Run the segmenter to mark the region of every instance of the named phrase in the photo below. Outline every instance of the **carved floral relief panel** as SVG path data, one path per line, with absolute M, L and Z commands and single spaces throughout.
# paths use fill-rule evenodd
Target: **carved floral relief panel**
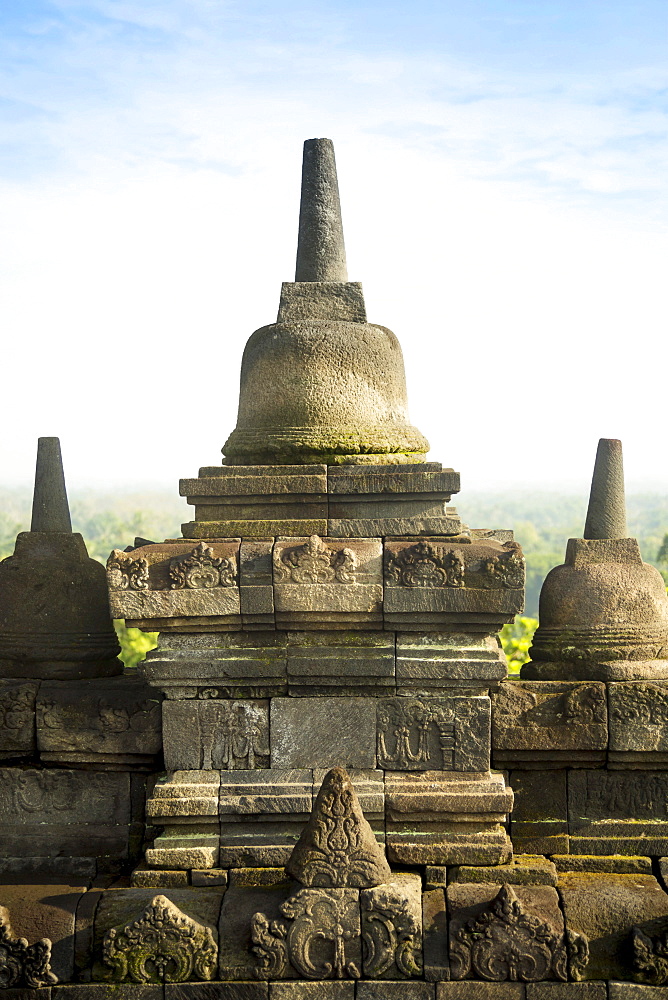
M 379 700 L 377 708 L 377 765 L 386 770 L 403 770 L 420 771 L 435 770 L 481 772 L 488 770 L 490 755 L 490 702 L 488 697 L 452 697 L 435 699 L 403 697 Z

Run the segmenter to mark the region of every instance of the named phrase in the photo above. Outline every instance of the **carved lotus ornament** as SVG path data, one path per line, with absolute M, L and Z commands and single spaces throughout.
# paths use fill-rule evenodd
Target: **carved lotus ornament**
M 33 989 L 55 985 L 58 981 L 56 975 L 51 971 L 50 962 L 52 942 L 46 937 L 29 946 L 27 939 L 15 937 L 11 927 L 9 911 L 0 905 L 0 988 L 23 987 Z

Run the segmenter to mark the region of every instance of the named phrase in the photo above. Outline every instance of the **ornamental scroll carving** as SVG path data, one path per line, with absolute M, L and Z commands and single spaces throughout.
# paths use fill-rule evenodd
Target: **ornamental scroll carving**
M 216 558 L 212 548 L 208 547 L 204 542 L 200 542 L 191 552 L 185 555 L 172 558 L 169 565 L 170 588 L 174 590 L 193 589 L 208 589 L 216 587 L 234 587 L 236 583 L 236 567 L 234 559 L 224 558 Z
M 509 555 L 495 556 L 483 562 L 482 566 L 483 576 L 482 580 L 483 586 L 490 588 L 504 587 L 510 589 L 523 589 L 525 581 L 525 559 L 518 544 L 510 542 L 504 546 L 510 548 Z
M 361 892 L 361 922 L 364 962 L 364 975 L 371 978 L 380 978 L 395 964 L 399 974 L 408 978 L 420 976 L 422 972 L 422 928 L 407 899 L 400 899 L 389 891 L 383 894 L 381 886 L 375 894 Z
M 377 750 L 379 766 L 388 769 L 396 768 L 417 770 L 435 768 L 449 770 L 453 769 L 457 735 L 456 728 L 456 713 L 453 707 L 409 699 L 389 699 L 379 703 L 377 713 Z
M 385 560 L 385 574 L 387 579 L 401 586 L 412 587 L 465 587 L 464 562 L 454 549 L 421 541 L 395 554 L 386 551 Z
M 355 583 L 359 563 L 355 554 L 349 547 L 335 551 L 329 548 L 318 535 L 313 535 L 301 546 L 279 550 L 275 549 L 273 557 L 274 579 L 275 583 L 326 584 L 336 583 L 347 584 Z
M 144 558 L 134 558 L 119 551 L 115 550 L 107 561 L 107 571 L 110 590 L 128 590 L 141 591 L 149 588 L 149 578 L 148 561 Z
M 201 747 L 201 768 L 206 769 L 251 769 L 268 765 L 270 752 L 267 711 L 251 705 L 226 701 L 204 700 L 197 705 Z
M 649 984 L 659 986 L 668 983 L 668 929 L 658 936 L 652 937 L 644 933 L 640 927 L 634 926 L 631 932 L 631 941 L 633 952 L 633 965 L 634 969 L 643 981 Z
M 357 891 L 346 889 L 300 889 L 281 904 L 279 912 L 291 922 L 269 921 L 263 913 L 256 913 L 251 920 L 252 949 L 257 958 L 254 974 L 257 979 L 265 980 L 284 977 L 290 965 L 306 980 L 360 979 L 361 955 L 359 900 Z
M 484 911 L 458 928 L 450 937 L 451 978 L 455 979 L 474 978 L 490 981 L 534 982 L 552 979 L 567 981 L 570 973 L 572 978 L 580 979 L 588 958 L 588 943 L 583 936 L 572 932 L 567 936 L 552 925 L 524 911 L 521 902 L 509 885 L 503 885 L 497 896 L 492 900 Z
M 156 895 L 136 920 L 121 928 L 112 928 L 104 936 L 102 947 L 102 959 L 106 978 L 118 982 L 133 982 L 138 983 L 199 981 L 212 980 L 216 971 L 218 950 L 210 928 L 200 924 L 182 912 L 163 895 Z
M 50 962 L 52 942 L 47 938 L 42 938 L 30 946 L 25 938 L 17 938 L 12 931 L 9 912 L 7 908 L 0 906 L 0 988 L 25 987 L 33 989 L 55 985 L 58 981 L 56 975 L 51 971 Z

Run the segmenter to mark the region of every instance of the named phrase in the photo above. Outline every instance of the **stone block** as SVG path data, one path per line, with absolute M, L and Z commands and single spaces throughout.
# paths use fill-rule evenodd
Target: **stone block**
M 523 607 L 524 561 L 520 547 L 514 542 L 500 543 L 490 539 L 461 545 L 444 538 L 394 540 L 386 539 L 384 547 L 384 578 L 385 584 L 384 609 L 386 613 L 427 612 L 466 613 L 476 612 L 517 614 Z
M 355 983 L 351 981 L 289 982 L 276 982 L 270 984 L 270 1000 L 354 1000 L 355 992 Z
M 608 984 L 608 994 L 609 1000 L 666 1000 L 666 991 L 665 987 L 643 985 L 635 983 L 610 981 Z
M 567 975 L 567 957 L 563 919 L 556 890 L 549 886 L 524 886 L 457 884 L 448 885 L 446 892 L 449 921 L 449 951 L 452 980 L 466 979 L 504 981 L 564 980 Z
M 213 868 L 217 866 L 219 857 L 219 833 L 185 830 L 178 827 L 171 827 L 155 839 L 153 847 L 146 849 L 145 854 L 147 864 L 152 867 L 187 871 L 197 869 Z
M 539 854 L 567 853 L 569 849 L 567 791 L 567 772 L 563 770 L 513 770 L 510 774 L 510 783 L 516 796 L 511 819 L 511 836 L 515 850 L 521 853 Z
M 460 486 L 460 475 L 450 468 L 443 469 L 440 463 L 425 463 L 417 465 L 353 465 L 331 466 L 327 467 L 327 489 L 330 496 L 375 494 L 385 497 L 412 493 L 444 494 L 449 500 L 452 494 L 459 492 Z
M 512 806 L 513 796 L 501 774 L 471 774 L 456 772 L 388 772 L 385 781 L 386 809 L 386 841 L 389 860 L 413 865 L 464 864 L 498 864 L 510 859 L 511 846 L 502 824 Z
M 257 538 L 269 536 L 301 537 L 307 533 L 323 536 L 327 534 L 327 521 L 325 516 L 303 519 L 299 517 L 252 519 L 245 518 L 206 520 L 199 520 L 183 523 L 181 527 L 184 538 L 191 539 L 204 539 L 234 535 L 251 538 Z
M 374 700 L 367 698 L 331 697 L 327 698 L 272 698 L 270 713 L 271 737 L 271 766 L 281 768 L 330 767 L 338 765 L 348 768 L 374 768 L 376 763 L 376 706 Z
M 161 939 L 165 934 L 168 955 L 176 954 L 190 970 L 189 978 L 204 980 L 208 970 L 215 976 L 215 969 L 209 964 L 218 943 L 218 923 L 224 889 L 169 888 L 163 895 L 152 888 L 110 888 L 104 892 L 96 911 L 94 926 L 94 952 L 93 979 L 114 978 L 114 964 L 103 950 L 105 935 L 115 928 L 117 948 L 122 948 L 125 928 L 139 920 L 145 925 L 145 933 L 133 934 L 124 954 L 132 970 L 133 949 L 143 949 L 146 971 L 151 974 L 151 948 L 164 955 L 165 951 L 160 949 Z M 206 962 L 202 953 L 207 938 L 212 945 L 206 969 L 202 967 Z M 127 972 L 118 979 L 127 980 L 132 974 Z M 170 957 L 169 962 L 173 970 L 175 960 Z
M 558 872 L 572 871 L 577 872 L 650 875 L 652 874 L 652 859 L 648 857 L 635 856 L 621 856 L 572 855 L 552 855 L 551 860 L 555 865 Z
M 455 982 L 442 982 L 436 984 L 436 1000 L 525 1000 L 526 988 L 523 983 L 468 981 L 464 980 Z
M 385 981 L 358 981 L 356 988 L 356 1000 L 434 1000 L 435 992 L 435 983 L 421 982 L 415 980 L 409 981 Z
M 0 885 L 0 906 L 7 909 L 13 938 L 26 938 L 30 946 L 44 937 L 51 941 L 51 953 L 50 962 L 51 970 L 60 982 L 68 982 L 74 975 L 75 943 L 75 922 L 77 906 L 87 888 L 86 884 L 60 884 L 50 881 L 41 884 L 30 882 L 23 884 Z
M 598 874 L 575 872 L 562 872 L 558 886 L 568 932 L 574 931 L 586 937 L 589 943 L 589 961 L 581 976 L 585 980 L 627 979 L 634 978 L 633 955 L 630 938 L 633 927 L 639 927 L 642 932 L 650 936 L 665 927 L 668 914 L 668 896 L 651 875 L 630 875 Z
M 570 983 L 526 983 L 526 1000 L 607 1000 L 607 984 L 603 982 L 597 982 Z
M 428 890 L 439 888 L 444 888 L 447 884 L 447 867 L 443 866 L 437 866 L 427 865 L 425 868 L 425 888 Z
M 313 533 L 310 538 L 277 538 L 273 550 L 274 601 L 276 612 L 349 612 L 366 613 L 381 610 L 383 597 L 382 574 L 382 539 L 324 539 Z
M 142 672 L 151 685 L 164 691 L 168 698 L 176 699 L 201 697 L 210 698 L 264 698 L 287 693 L 286 636 L 269 630 L 265 631 L 219 633 L 215 632 L 195 634 L 174 632 L 160 635 L 158 647 L 150 651 L 142 665 Z
M 664 768 L 668 762 L 668 682 L 624 682 L 608 684 L 608 694 L 610 723 L 609 761 L 611 766 L 646 767 L 658 766 Z
M 330 632 L 334 630 L 343 630 L 347 632 L 376 631 L 384 627 L 383 613 L 379 603 L 377 610 L 362 612 L 328 611 L 288 612 L 275 612 L 275 628 L 284 631 L 321 631 Z
M 162 745 L 161 722 L 161 697 L 140 678 L 123 675 L 117 677 L 88 679 L 73 681 L 47 681 L 41 685 L 36 703 L 37 744 L 42 760 L 52 763 L 70 763 L 151 765 L 160 753 Z
M 490 700 L 488 696 L 444 696 L 438 699 L 402 697 L 384 699 L 377 702 L 377 746 L 378 764 L 385 769 L 423 771 L 438 769 L 449 771 L 484 772 L 490 767 Z
M 605 763 L 608 738 L 606 692 L 602 682 L 574 682 L 505 680 L 494 695 L 492 705 L 492 743 L 495 766 L 526 766 L 530 762 L 541 768 L 572 766 L 574 762 L 591 763 Z
M 228 883 L 228 872 L 224 869 L 193 869 L 190 873 L 192 886 L 211 887 L 225 887 Z
M 52 991 L 52 1000 L 163 1000 L 163 985 L 128 983 L 123 984 L 93 983 L 85 984 L 73 984 L 55 987 Z M 41 1000 L 41 990 L 39 995 L 35 1000 Z
M 425 980 L 429 982 L 436 982 L 449 979 L 449 969 L 447 927 L 447 914 L 444 888 L 432 888 L 423 893 L 422 900 L 423 940 L 423 972 Z
M 265 700 L 252 700 L 189 699 L 181 701 L 169 700 L 165 702 L 163 716 L 164 759 L 167 770 L 248 769 L 267 767 L 269 763 L 269 702 Z
M 211 770 L 176 771 L 157 781 L 146 807 L 147 815 L 155 824 L 204 823 L 218 824 L 220 772 Z
M 272 553 L 274 538 L 242 539 L 240 550 L 240 569 L 239 573 L 240 593 L 240 608 L 242 616 L 273 615 L 274 610 L 272 578 Z
M 272 768 L 263 770 L 222 772 L 220 796 L 220 859 L 223 866 L 234 868 L 273 868 L 285 865 L 310 814 L 313 798 L 313 775 L 311 769 L 291 770 Z
M 557 886 L 557 869 L 553 862 L 540 855 L 514 855 L 512 862 L 495 866 L 457 866 L 450 870 L 449 877 L 449 884 L 456 883 L 499 883 L 513 885 L 544 885 Z
M 616 771 L 573 770 L 569 772 L 568 791 L 570 850 L 577 854 L 604 854 L 660 855 L 668 852 L 668 773 L 657 771 L 630 772 Z
M 106 565 L 112 617 L 145 621 L 178 617 L 240 615 L 238 582 L 240 538 L 228 538 L 193 546 L 191 541 L 169 542 L 146 545 L 135 549 L 128 553 L 114 549 Z
M 1 678 L 0 683 L 0 760 L 12 760 L 32 754 L 36 749 L 35 730 L 35 703 L 39 682 L 19 679 Z
M 476 681 L 484 689 L 495 686 L 507 675 L 507 664 L 497 636 L 439 632 L 433 633 L 429 632 L 416 634 L 399 632 L 396 637 L 396 669 L 397 689 L 400 694 L 430 694 L 449 693 L 454 689 L 464 687 L 469 691 Z
M 327 494 L 327 465 L 314 465 L 271 465 L 202 467 L 199 471 L 199 479 L 180 479 L 180 496 L 260 496 L 276 494 Z
M 188 885 L 188 872 L 185 870 L 162 870 L 140 865 L 133 870 L 130 881 L 132 887 L 145 887 L 168 888 L 180 887 Z
M 360 282 L 318 281 L 283 282 L 277 323 L 296 323 L 311 320 L 335 321 L 340 320 L 358 323 L 366 323 L 367 319 L 362 286 Z
M 268 983 L 254 982 L 203 982 L 199 983 L 165 983 L 164 990 L 164 1000 L 267 1000 L 269 988 Z
M 350 694 L 354 695 L 372 695 L 395 693 L 395 652 L 394 637 L 385 632 L 369 631 L 360 632 L 337 630 L 312 632 L 289 632 L 288 637 L 287 657 L 288 693 L 293 696 Z
M 284 882 L 286 878 L 286 872 L 284 867 L 276 868 L 268 868 L 257 867 L 253 868 L 234 868 L 229 870 L 229 882 L 230 888 L 269 886 Z
M 259 913 L 264 914 L 269 923 L 282 919 L 281 906 L 294 890 L 294 883 L 286 879 L 281 883 L 269 886 L 230 888 L 225 893 L 220 915 L 219 932 L 219 979 L 224 980 L 238 980 L 247 981 L 256 979 L 255 971 L 259 961 L 253 951 L 254 941 L 251 935 L 253 917 Z M 288 968 L 285 973 L 285 978 L 295 978 L 295 973 Z M 276 979 L 284 976 L 272 975 L 266 978 Z
M 421 977 L 423 969 L 422 956 L 422 889 L 420 875 L 412 874 L 393 874 L 391 881 L 375 887 L 360 890 L 361 928 L 363 947 L 363 976 L 370 978 L 378 978 L 395 980 Z
M 461 532 L 463 526 L 461 520 L 456 514 L 448 513 L 442 502 L 437 504 L 420 502 L 409 502 L 406 506 L 398 502 L 394 504 L 387 503 L 330 504 L 330 516 L 327 522 L 327 531 L 330 537 L 348 538 L 390 535 L 410 534 L 414 536 L 457 535 Z M 344 511 L 348 511 L 348 516 L 344 516 Z

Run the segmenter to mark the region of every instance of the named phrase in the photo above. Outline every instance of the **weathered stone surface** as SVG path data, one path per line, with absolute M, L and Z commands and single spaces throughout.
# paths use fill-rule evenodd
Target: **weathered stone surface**
M 176 771 L 157 782 L 147 803 L 147 814 L 155 823 L 204 822 L 218 823 L 219 793 L 221 777 L 217 771 Z
M 579 854 L 610 854 L 657 855 L 668 853 L 668 773 L 655 771 L 638 772 L 573 770 L 569 772 L 568 791 L 570 850 Z
M 297 881 L 309 887 L 336 888 L 369 888 L 390 880 L 391 873 L 384 854 L 363 814 L 353 786 L 346 772 L 338 767 L 327 772 L 317 796 L 309 820 L 286 866 L 286 872 Z
M 234 868 L 229 870 L 229 880 L 230 888 L 249 887 L 257 886 L 274 885 L 285 881 L 286 875 L 285 868 L 264 868 L 260 867 L 250 868 Z
M 35 705 L 38 683 L 19 679 L 1 678 L 0 683 L 0 760 L 12 760 L 32 754 L 36 748 L 35 733 Z
M 611 766 L 646 767 L 656 765 L 664 767 L 668 759 L 668 684 L 659 682 L 654 683 L 631 682 L 627 683 L 609 683 L 608 688 L 609 712 L 610 721 L 609 762 Z
M 99 678 L 74 681 L 46 681 L 40 687 L 36 708 L 37 745 L 43 760 L 56 763 L 67 763 L 76 758 L 77 762 L 104 763 L 150 764 L 160 752 L 162 744 L 161 729 L 161 698 L 140 678 L 122 676 L 113 678 Z
M 557 983 L 526 983 L 526 1000 L 607 1000 L 607 984 L 603 982 Z
M 499 766 L 514 763 L 521 765 L 529 761 L 535 761 L 541 766 L 563 767 L 572 764 L 575 751 L 578 761 L 604 762 L 608 739 L 606 693 L 604 684 L 592 682 L 586 684 L 574 682 L 528 681 L 505 680 L 494 695 L 492 702 L 492 743 L 495 763 Z
M 511 836 L 515 850 L 521 853 L 543 854 L 564 853 L 569 851 L 567 788 L 567 772 L 563 770 L 540 771 L 536 770 L 513 770 L 510 774 L 510 783 L 516 796 L 511 819 Z
M 129 984 L 115 984 L 87 983 L 85 984 L 71 984 L 58 987 L 56 991 L 52 993 L 52 1000 L 163 1000 L 163 986 L 133 983 Z M 41 1000 L 41 992 L 36 999 Z
M 447 915 L 444 888 L 427 888 L 422 897 L 423 941 L 423 976 L 429 982 L 436 982 L 450 979 L 448 951 L 447 924 Z
M 351 981 L 290 982 L 270 983 L 270 997 L 274 1000 L 353 1000 L 355 993 L 355 983 Z
M 86 889 L 86 885 L 60 884 L 49 881 L 43 884 L 27 883 L 0 886 L 0 946 L 2 950 L 4 971 L 3 981 L 8 986 L 31 987 L 52 986 L 56 981 L 65 982 L 72 978 L 74 970 L 75 918 L 78 903 Z M 45 938 L 50 944 L 42 944 Z
M 224 869 L 199 870 L 195 869 L 190 872 L 192 886 L 211 887 L 219 886 L 224 887 L 228 884 L 228 871 Z
M 326 539 L 314 534 L 310 537 L 277 538 L 273 550 L 274 603 L 277 612 L 368 612 L 381 609 L 383 597 L 382 574 L 382 539 Z
M 361 927 L 363 946 L 363 976 L 370 978 L 397 979 L 420 977 L 423 971 L 422 954 L 422 894 L 421 879 L 418 874 L 395 874 L 389 881 L 375 887 L 360 891 Z
M 623 539 L 627 537 L 624 481 L 622 449 L 622 442 L 616 439 L 600 439 L 598 443 L 584 532 L 584 539 Z
M 274 610 L 272 576 L 272 560 L 273 538 L 251 539 L 243 538 L 240 549 L 240 608 L 242 615 L 273 615 Z
M 6 858 L 64 855 L 87 857 L 114 856 L 118 859 L 128 857 L 128 841 L 131 819 L 129 774 L 59 769 L 47 770 L 11 768 L 0 768 L 0 814 L 4 821 L 0 825 L 0 836 Z
M 348 770 L 348 774 L 352 782 L 364 815 L 372 829 L 375 837 L 382 845 L 385 840 L 385 806 L 384 783 L 384 771 L 379 769 L 367 769 L 353 768 Z M 328 769 L 324 768 L 314 768 L 313 773 L 313 801 L 316 798 Z
M 165 832 L 155 839 L 153 847 L 146 849 L 145 855 L 148 866 L 184 870 L 214 868 L 219 862 L 219 838 L 217 833 L 210 832 L 210 828 L 188 830 L 182 827 L 167 827 Z
M 610 981 L 608 984 L 609 995 L 609 1000 L 665 1000 L 666 993 L 664 987 L 656 987 L 626 982 L 616 982 Z
M 444 888 L 447 884 L 447 867 L 443 866 L 437 866 L 427 865 L 425 868 L 425 887 L 427 890 L 439 888 Z
M 630 538 L 609 539 L 572 539 L 568 541 L 564 565 L 553 568 L 546 578 L 541 593 L 539 615 L 541 624 L 534 635 L 530 653 L 532 660 L 522 667 L 521 676 L 527 679 L 543 679 L 628 681 L 639 679 L 655 679 L 668 676 L 668 599 L 663 581 L 657 570 L 642 562 L 637 540 Z
M 188 872 L 184 870 L 161 870 L 140 865 L 133 870 L 130 881 L 132 887 L 174 888 L 189 885 Z
M 319 138 L 304 141 L 303 153 L 299 224 L 295 279 L 295 283 L 347 283 L 348 279 L 334 147 L 331 139 Z M 331 318 L 328 310 L 323 318 Z
M 199 468 L 199 479 L 180 479 L 180 496 L 233 496 L 237 497 L 260 496 L 279 494 L 327 494 L 327 466 L 321 464 L 293 465 L 280 465 L 220 466 Z
M 72 978 L 81 981 L 89 982 L 92 974 L 94 917 L 103 891 L 115 880 L 111 875 L 97 880 L 91 888 L 81 896 L 76 908 L 74 951 L 74 973 Z
M 329 698 L 273 698 L 270 708 L 271 742 L 271 767 L 300 768 L 340 765 L 345 767 L 374 768 L 376 764 L 376 706 L 374 700 L 367 698 L 333 697 Z
M 204 982 L 202 983 L 190 983 L 176 984 L 166 983 L 164 987 L 164 994 L 165 1000 L 267 1000 L 269 987 L 267 983 L 253 982 L 220 982 L 210 983 Z
M 449 924 L 450 971 L 453 979 L 472 979 L 531 982 L 549 979 L 566 980 L 569 976 L 569 960 L 563 922 L 556 889 L 546 886 L 502 886 L 498 884 L 491 886 L 455 884 L 447 886 Z
M 449 884 L 456 883 L 499 883 L 511 885 L 544 885 L 557 886 L 557 869 L 553 862 L 540 855 L 514 855 L 512 862 L 496 866 L 457 866 L 450 870 L 449 877 Z
M 214 978 L 217 966 L 217 928 L 222 896 L 214 891 L 186 889 L 170 890 L 170 898 L 160 894 L 144 897 L 153 890 L 107 890 L 99 905 L 95 921 L 95 947 L 97 959 L 94 969 L 95 978 L 117 982 L 180 982 L 188 980 L 202 981 Z
M 307 320 L 338 320 L 366 323 L 366 312 L 361 283 L 344 281 L 302 281 L 298 280 L 294 282 L 282 282 L 278 319 L 278 323 L 289 323 Z
M 578 872 L 652 875 L 652 859 L 648 857 L 636 856 L 627 856 L 565 855 L 552 855 L 551 859 L 559 872 L 571 871 Z
M 414 634 L 399 632 L 396 638 L 396 667 L 397 689 L 400 694 L 416 693 L 433 694 L 450 691 L 459 687 L 470 689 L 473 680 L 493 687 L 507 674 L 507 664 L 497 636 L 431 632 Z
M 632 929 L 635 925 L 646 934 L 653 934 L 665 925 L 668 914 L 668 898 L 654 878 L 648 875 L 623 875 L 564 872 L 560 875 L 558 889 L 564 911 L 567 929 L 583 935 L 589 940 L 589 962 L 578 978 L 592 980 L 634 978 L 633 959 L 630 937 Z
M 440 463 L 426 462 L 416 466 L 408 465 L 382 465 L 378 466 L 358 465 L 328 466 L 327 471 L 327 492 L 334 497 L 342 495 L 363 495 L 372 494 L 387 498 L 394 495 L 417 494 L 438 494 L 450 499 L 452 494 L 459 492 L 460 486 L 460 474 L 448 468 L 443 469 Z
M 490 701 L 488 696 L 470 697 L 461 696 L 435 699 L 396 698 L 379 701 L 377 711 L 377 757 L 379 766 L 388 769 L 421 771 L 434 770 L 483 772 L 488 769 L 490 757 Z
M 196 634 L 182 633 L 161 634 L 157 648 L 150 651 L 141 666 L 142 672 L 151 685 L 164 691 L 168 698 L 176 699 L 201 697 L 212 698 L 263 698 L 287 693 L 286 636 L 275 631 L 221 633 L 217 632 Z
M 311 769 L 291 770 L 272 768 L 262 770 L 221 772 L 220 807 L 221 826 L 220 839 L 220 860 L 222 865 L 232 868 L 265 867 L 271 868 L 285 865 L 308 819 L 313 800 L 313 778 Z
M 386 843 L 390 860 L 411 864 L 497 864 L 509 860 L 511 852 L 510 842 L 502 825 L 512 806 L 513 796 L 501 774 L 470 774 L 458 772 L 388 772 L 385 781 L 386 804 Z
M 414 981 L 401 981 L 393 982 L 385 980 L 381 982 L 377 981 L 359 981 L 356 986 L 356 1000 L 434 1000 L 435 987 L 433 983 Z
M 394 637 L 385 632 L 370 631 L 360 632 L 339 630 L 314 632 L 290 632 L 288 636 L 287 665 L 289 694 L 294 696 L 350 694 L 355 695 L 375 695 L 395 692 L 395 650 Z
M 267 767 L 269 763 L 269 702 L 265 700 L 245 701 L 234 701 L 215 699 L 190 699 L 182 701 L 169 700 L 164 703 L 163 720 L 164 750 L 165 767 L 169 770 L 232 769 L 248 769 Z
M 294 883 L 286 879 L 281 883 L 269 886 L 229 888 L 224 895 L 219 924 L 219 978 L 223 980 L 256 980 L 257 955 L 253 950 L 255 945 L 252 935 L 252 924 L 255 914 L 264 914 L 270 927 L 274 921 L 282 920 L 280 906 L 288 898 L 295 888 Z M 295 978 L 295 972 L 288 966 L 283 976 L 268 975 L 265 979 L 280 978 Z M 281 965 L 279 953 L 273 967 L 277 972 Z
M 331 516 L 327 522 L 327 531 L 330 537 L 349 538 L 377 535 L 398 535 L 405 534 L 418 535 L 457 535 L 462 529 L 461 519 L 453 512 L 453 508 L 444 508 L 440 504 L 432 516 L 424 510 L 425 504 L 409 503 L 409 509 L 401 511 L 404 516 L 374 516 L 369 516 L 373 511 L 363 509 L 358 516 Z M 330 510 L 337 514 L 341 513 L 341 505 L 330 505 Z M 370 504 L 360 504 L 359 507 L 370 507 Z M 391 509 L 395 504 L 382 506 Z M 351 510 L 352 505 L 346 505 L 347 510 Z
M 362 947 L 360 923 L 359 891 L 348 888 L 300 888 L 281 903 L 279 908 L 282 919 L 274 921 L 264 912 L 255 912 L 251 924 L 251 935 L 257 960 L 254 970 L 255 978 L 268 980 L 286 978 L 292 968 L 299 978 L 316 979 L 359 979 L 362 967 Z
M 465 981 L 441 982 L 436 984 L 436 1000 L 525 1000 L 527 986 L 522 983 Z
M 446 538 L 430 540 L 402 541 L 386 540 L 384 548 L 384 578 L 385 584 L 384 609 L 386 613 L 407 612 L 510 612 L 517 613 L 523 607 L 524 561 L 520 547 L 515 542 L 501 543 L 491 540 L 466 544 L 456 544 Z

